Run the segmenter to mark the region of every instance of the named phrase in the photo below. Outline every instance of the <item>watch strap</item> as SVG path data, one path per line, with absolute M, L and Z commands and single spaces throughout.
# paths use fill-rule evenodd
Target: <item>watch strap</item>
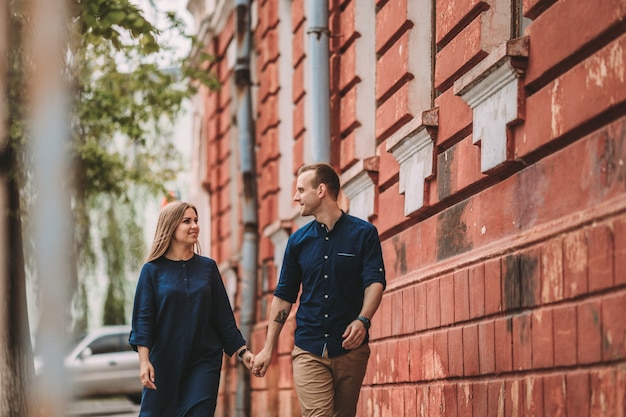
M 367 317 L 363 316 L 358 316 L 357 319 L 363 323 L 366 330 L 370 330 L 369 329 L 371 325 L 371 322 Z

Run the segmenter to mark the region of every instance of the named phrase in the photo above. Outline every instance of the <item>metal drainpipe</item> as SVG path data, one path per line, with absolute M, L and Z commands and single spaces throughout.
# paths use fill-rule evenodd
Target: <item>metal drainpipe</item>
M 329 76 L 329 41 L 328 18 L 328 0 L 307 0 L 307 18 L 309 25 L 307 32 L 310 58 L 308 59 L 310 87 L 308 90 L 311 95 L 311 147 L 314 162 L 323 162 L 330 163 L 330 117 Z
M 240 329 L 246 340 L 250 341 L 251 333 L 254 323 L 258 257 L 258 224 L 254 134 L 252 115 L 250 55 L 251 57 L 251 31 L 250 0 L 235 0 L 236 24 L 237 59 L 234 73 L 238 106 L 237 111 L 237 122 L 239 135 L 240 155 L 240 166 L 243 182 L 243 210 L 242 217 L 244 228 L 241 255 L 242 270 L 240 283 L 242 294 L 240 312 Z M 250 412 L 250 375 L 245 367 L 239 366 L 237 371 L 236 406 L 235 415 L 242 417 L 248 416 Z

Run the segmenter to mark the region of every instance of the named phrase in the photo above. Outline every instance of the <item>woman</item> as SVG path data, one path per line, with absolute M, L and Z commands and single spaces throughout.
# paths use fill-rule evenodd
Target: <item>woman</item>
M 150 253 L 140 273 L 135 296 L 130 343 L 139 354 L 141 382 L 144 386 L 140 415 L 146 417 L 172 417 L 213 416 L 215 411 L 223 352 L 231 356 L 236 352 L 249 370 L 253 357 L 237 327 L 228 297 L 215 261 L 197 254 L 199 227 L 196 207 L 184 202 L 174 202 L 165 206 L 160 213 L 154 239 Z

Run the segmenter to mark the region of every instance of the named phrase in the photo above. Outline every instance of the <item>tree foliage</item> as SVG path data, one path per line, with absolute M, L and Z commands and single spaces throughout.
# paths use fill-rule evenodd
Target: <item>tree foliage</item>
M 190 42 L 191 38 L 184 33 L 184 25 L 172 11 L 159 16 L 166 26 L 160 29 L 146 18 L 145 12 L 127 0 L 73 0 L 72 40 L 69 51 L 67 68 L 73 82 L 75 112 L 72 126 L 76 175 L 76 199 L 75 210 L 77 233 L 78 277 L 89 277 L 97 264 L 94 254 L 101 253 L 108 280 L 103 316 L 103 324 L 118 324 L 126 322 L 127 278 L 129 271 L 136 271 L 143 256 L 142 227 L 137 203 L 147 195 L 167 195 L 166 185 L 181 169 L 180 158 L 168 130 L 180 112 L 182 101 L 192 93 L 188 81 L 191 76 L 205 76 L 204 80 L 210 82 L 212 78 L 195 69 L 185 58 L 172 57 L 176 46 L 166 44 L 167 32 L 173 31 Z M 88 306 L 84 302 L 75 306 L 80 327 L 87 327 Z M 77 289 L 88 290 L 90 285 L 83 283 Z M 87 299 L 79 293 L 76 300 Z
M 68 23 L 69 41 L 66 52 L 66 77 L 72 86 L 71 143 L 70 155 L 73 163 L 72 206 L 75 228 L 75 267 L 71 279 L 71 287 L 75 289 L 73 311 L 76 329 L 88 328 L 89 295 L 98 267 L 103 265 L 108 281 L 103 316 L 103 324 L 118 324 L 126 321 L 128 274 L 136 271 L 144 255 L 141 204 L 149 196 L 167 195 L 167 185 L 181 169 L 181 160 L 170 131 L 179 114 L 183 101 L 193 93 L 190 80 L 198 80 L 213 89 L 219 85 L 211 75 L 185 57 L 175 56 L 177 45 L 168 44 L 168 36 L 175 31 L 177 38 L 192 43 L 194 39 L 185 33 L 184 23 L 173 12 L 151 11 L 162 27 L 148 20 L 146 12 L 128 0 L 68 0 L 70 14 Z M 16 115 L 11 140 L 16 144 L 28 142 L 27 134 L 20 123 L 22 105 L 17 100 L 11 104 Z M 26 171 L 22 178 L 27 194 L 29 175 Z M 27 23 L 28 19 L 13 12 L 12 17 Z M 34 196 L 24 195 L 25 203 L 32 204 Z

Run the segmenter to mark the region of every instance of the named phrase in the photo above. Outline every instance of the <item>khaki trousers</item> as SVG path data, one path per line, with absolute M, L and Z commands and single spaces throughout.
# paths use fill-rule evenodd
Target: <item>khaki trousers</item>
M 356 349 L 336 358 L 319 357 L 296 346 L 292 353 L 294 381 L 303 417 L 355 417 L 361 387 L 365 374 L 370 352 L 369 346 L 366 344 Z

